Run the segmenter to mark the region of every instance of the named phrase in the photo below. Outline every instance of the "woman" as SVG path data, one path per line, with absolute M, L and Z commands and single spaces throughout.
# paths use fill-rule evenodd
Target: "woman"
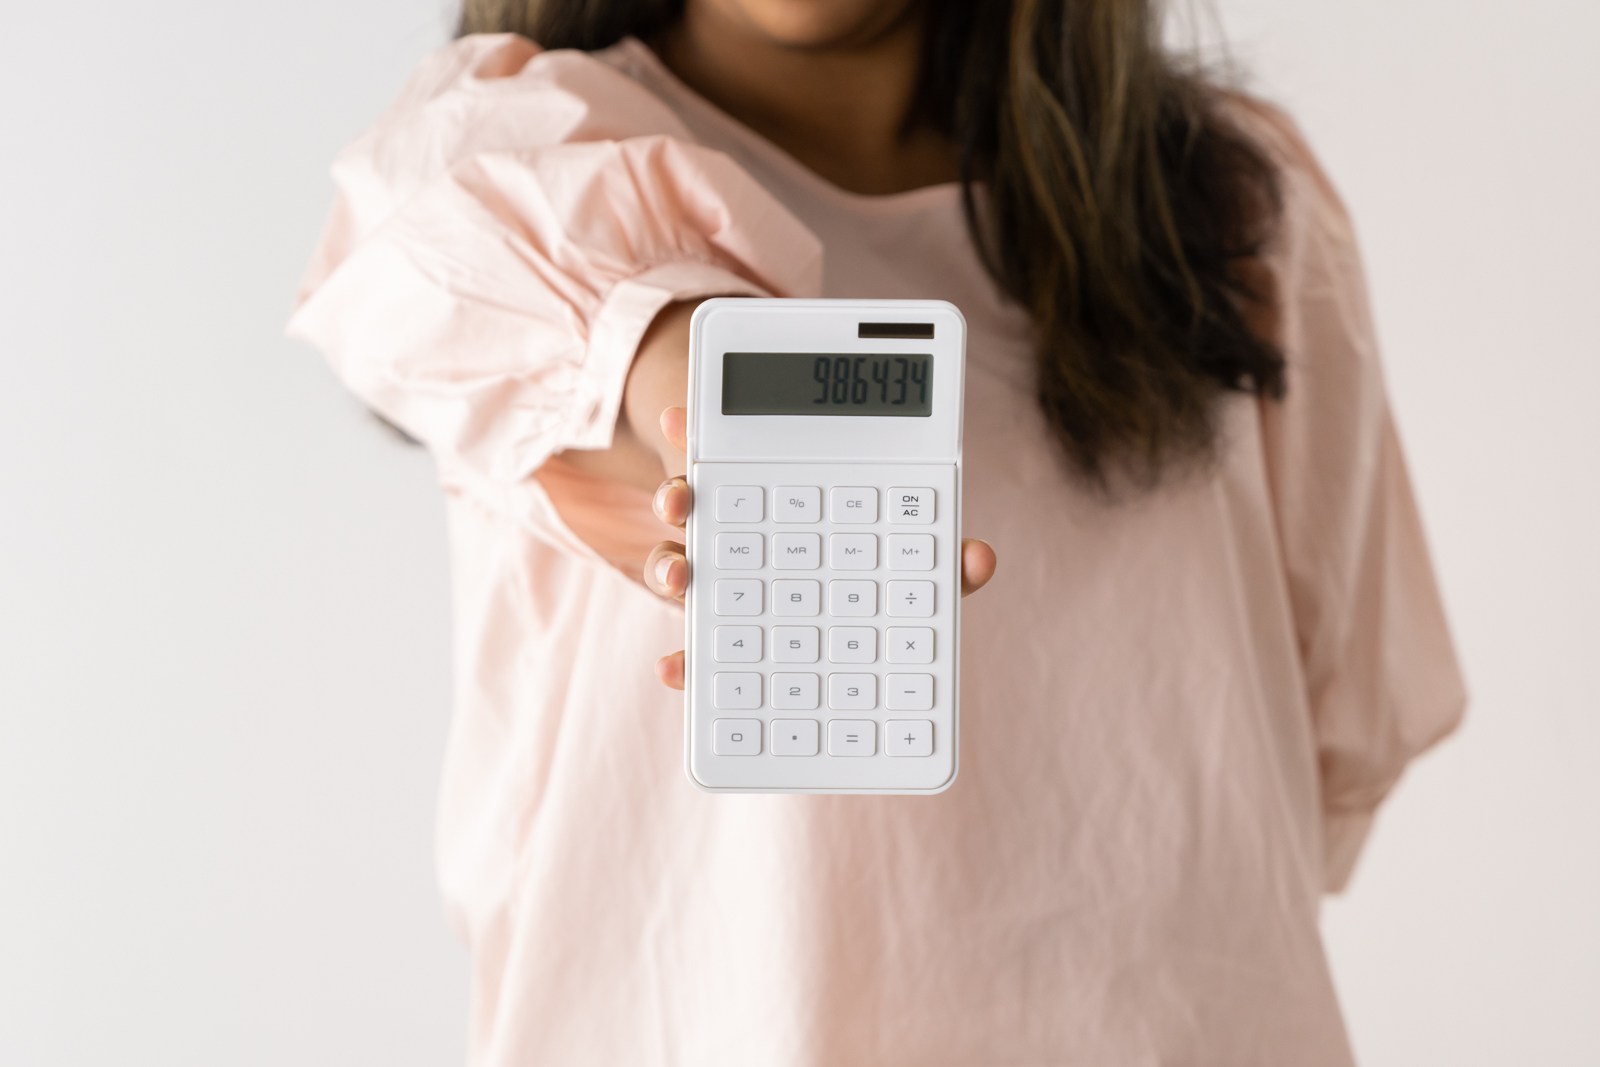
M 476 967 L 471 1061 L 476 1064 L 1347 1064 L 1351 1061 L 1317 933 L 1319 893 L 1344 885 L 1377 806 L 1409 760 L 1457 722 L 1464 697 L 1385 398 L 1350 227 L 1335 196 L 1285 118 L 1178 69 L 1140 0 L 589 0 L 468 0 L 461 39 L 427 61 L 386 117 L 339 159 L 340 199 L 303 291 L 293 329 L 323 348 L 351 389 L 435 451 L 450 504 L 456 587 L 458 694 L 439 823 L 441 883 Z M 681 645 L 684 563 L 670 529 L 688 505 L 681 474 L 687 315 L 699 298 L 734 294 L 951 299 L 969 320 L 964 525 L 994 542 L 965 551 L 968 586 L 994 581 L 964 609 L 962 777 L 939 797 L 706 796 L 681 775 L 681 698 L 656 684 L 648 660 Z M 666 658 L 659 676 L 681 686 L 681 659 Z

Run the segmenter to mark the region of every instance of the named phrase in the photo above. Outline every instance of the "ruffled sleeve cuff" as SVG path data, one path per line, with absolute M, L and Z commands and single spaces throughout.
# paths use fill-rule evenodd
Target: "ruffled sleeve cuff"
M 344 382 L 376 410 L 430 447 L 445 468 L 503 486 L 523 481 L 557 450 L 609 446 L 632 356 L 652 319 L 669 302 L 715 295 L 810 296 L 821 291 L 821 245 L 787 210 L 725 156 L 664 136 L 473 156 L 454 167 L 356 245 L 304 298 L 290 330 L 323 350 Z

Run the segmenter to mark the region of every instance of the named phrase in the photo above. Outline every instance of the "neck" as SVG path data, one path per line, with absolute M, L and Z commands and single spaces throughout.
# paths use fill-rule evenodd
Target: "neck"
M 655 45 L 664 63 L 691 88 L 825 179 L 851 192 L 880 196 L 957 179 L 958 170 L 955 146 L 914 113 L 922 34 L 921 5 L 914 5 L 888 24 L 864 27 L 848 39 L 803 48 L 776 42 L 721 5 L 689 3 L 683 17 Z

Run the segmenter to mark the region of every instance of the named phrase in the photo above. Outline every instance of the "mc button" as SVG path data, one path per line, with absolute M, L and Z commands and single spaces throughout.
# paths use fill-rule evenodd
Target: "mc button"
M 724 532 L 716 535 L 715 544 L 716 567 L 720 569 L 760 569 L 763 564 L 763 539 L 759 532 Z

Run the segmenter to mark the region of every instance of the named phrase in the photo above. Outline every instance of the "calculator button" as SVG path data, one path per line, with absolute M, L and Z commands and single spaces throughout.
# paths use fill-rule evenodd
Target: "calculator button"
M 829 632 L 829 661 L 837 663 L 872 663 L 876 661 L 877 632 L 873 627 L 830 627 Z
M 771 633 L 771 657 L 774 662 L 787 663 L 816 663 L 819 657 L 819 629 L 813 626 L 774 626 Z
M 929 711 L 933 708 L 934 676 L 927 674 L 889 674 L 884 677 L 884 707 L 889 710 Z
M 888 522 L 899 524 L 932 524 L 935 517 L 935 491 L 931 488 L 913 488 L 897 487 L 888 490 L 889 509 Z
M 715 495 L 715 511 L 717 522 L 753 523 L 763 519 L 763 488 L 755 486 L 718 486 Z
M 772 566 L 776 569 L 817 569 L 821 564 L 821 536 L 814 533 L 779 533 L 773 535 L 772 551 L 773 555 Z
M 935 587 L 932 581 L 889 581 L 887 585 L 887 615 L 894 617 L 932 617 L 935 609 Z
M 870 756 L 875 754 L 876 724 L 875 720 L 858 720 L 836 719 L 828 722 L 828 755 L 833 756 Z
M 878 490 L 873 487 L 835 487 L 830 490 L 830 507 L 831 521 L 837 524 L 874 524 L 878 517 Z
M 885 632 L 885 660 L 892 663 L 924 664 L 933 662 L 935 635 L 931 627 L 889 627 Z
M 714 611 L 716 615 L 731 616 L 756 616 L 762 614 L 762 583 L 760 579 L 720 579 L 715 582 L 714 593 Z
M 761 684 L 762 676 L 758 673 L 724 673 L 714 675 L 714 704 L 719 709 L 753 710 L 761 707 Z
M 933 750 L 933 724 L 927 720 L 890 720 L 885 723 L 885 753 L 893 757 L 929 757 Z
M 772 585 L 772 614 L 779 616 L 817 616 L 820 612 L 820 583 L 815 580 L 773 580 Z
M 835 570 L 874 570 L 877 564 L 877 537 L 873 534 L 832 534 L 829 539 L 830 567 Z
M 815 710 L 819 705 L 819 677 L 813 673 L 774 673 L 771 677 L 771 700 L 773 708 L 779 710 Z
M 876 708 L 877 676 L 868 673 L 854 674 L 829 674 L 828 681 L 828 701 L 830 709 L 867 711 Z
M 774 486 L 773 521 L 779 523 L 815 523 L 821 520 L 821 490 L 817 487 Z
M 894 534 L 887 537 L 888 568 L 892 570 L 924 571 L 933 569 L 935 562 L 935 548 L 933 534 Z
M 771 723 L 770 746 L 772 753 L 777 756 L 814 756 L 818 754 L 818 723 L 814 720 L 774 719 Z
M 730 719 L 714 719 L 714 732 L 713 753 L 720 756 L 757 756 L 761 750 L 761 719 Z
M 834 580 L 829 582 L 829 614 L 842 617 L 871 617 L 877 614 L 877 583 L 870 580 Z
M 762 534 L 753 532 L 730 532 L 716 534 L 715 544 L 716 566 L 720 569 L 760 569 L 762 565 Z
M 717 662 L 759 662 L 762 658 L 762 631 L 760 626 L 716 626 L 714 632 L 714 657 Z

